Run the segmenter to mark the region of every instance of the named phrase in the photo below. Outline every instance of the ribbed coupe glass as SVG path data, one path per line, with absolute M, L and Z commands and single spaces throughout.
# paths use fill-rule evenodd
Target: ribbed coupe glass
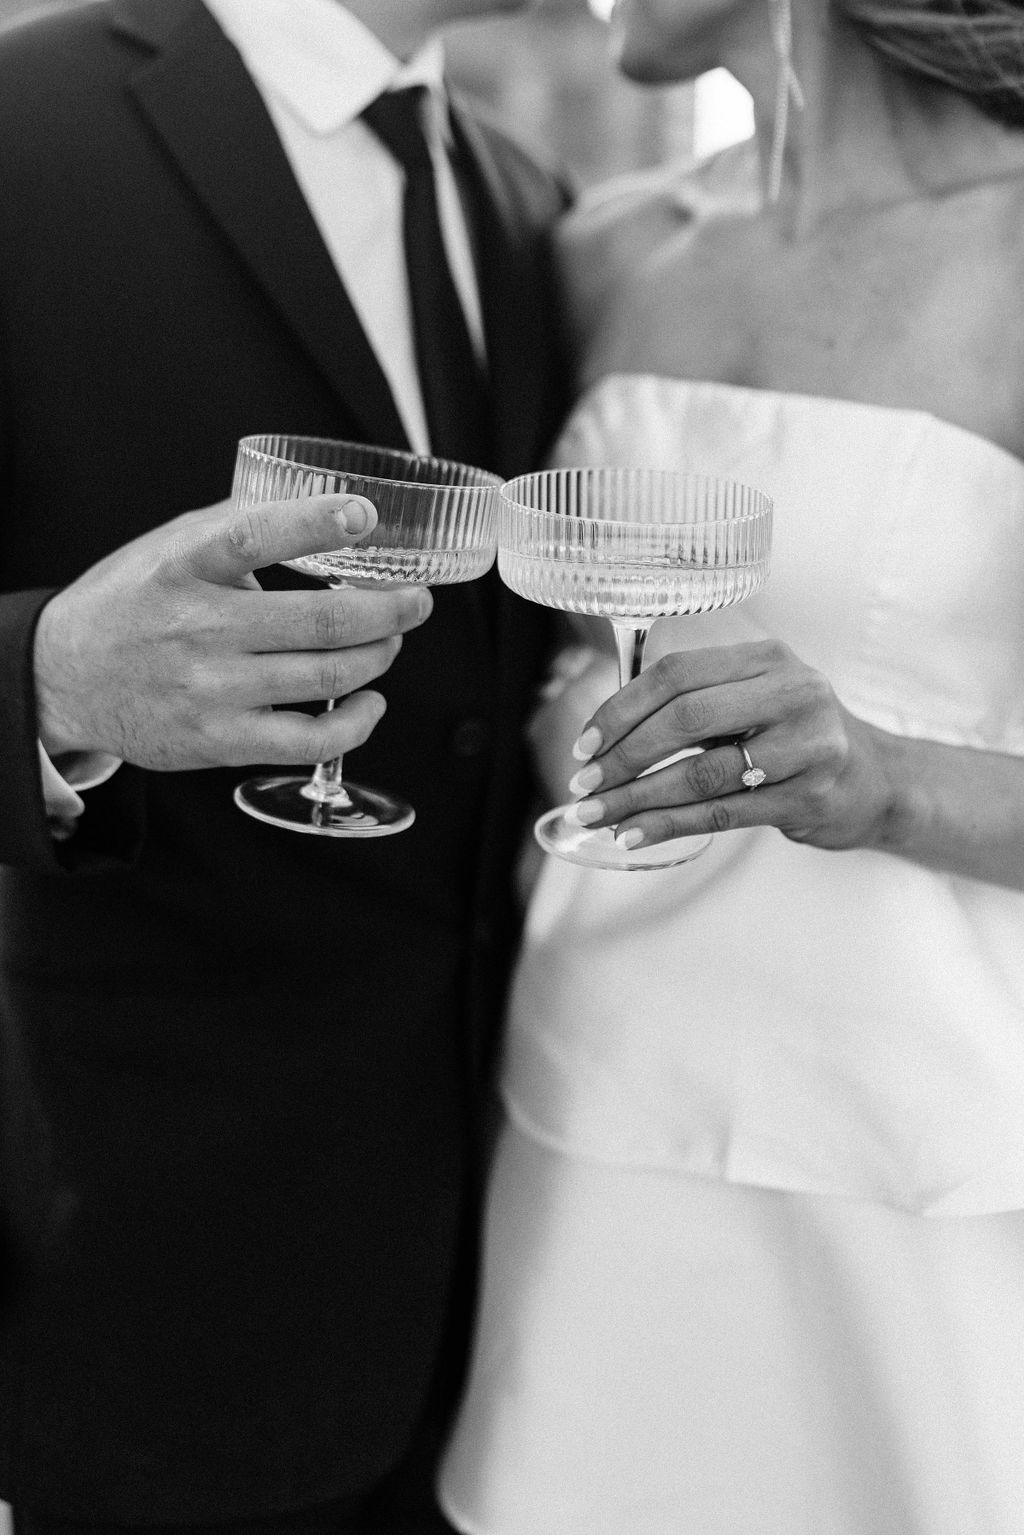
M 700 475 L 639 468 L 564 468 L 518 477 L 502 487 L 498 531 L 498 571 L 510 589 L 529 600 L 570 613 L 605 617 L 614 625 L 621 687 L 640 674 L 647 636 L 659 616 L 705 613 L 747 598 L 765 582 L 769 568 L 773 502 L 754 487 Z M 541 817 L 534 830 L 543 849 L 579 864 L 622 870 L 661 868 L 690 860 L 706 850 L 710 836 L 692 836 L 627 851 L 615 841 L 615 828 L 583 829 L 568 813 L 572 807 L 564 804 Z
M 239 441 L 232 496 L 238 507 L 325 494 L 349 494 L 367 497 L 377 509 L 377 524 L 358 545 L 294 559 L 285 563 L 334 587 L 414 583 L 432 586 L 473 580 L 487 572 L 495 557 L 499 478 L 474 466 L 333 439 L 263 434 Z M 342 779 L 342 758 L 319 764 L 311 777 L 276 775 L 249 779 L 235 789 L 235 803 L 254 818 L 291 830 L 331 837 L 378 837 L 406 830 L 416 816 L 412 806 L 381 790 L 357 785 Z

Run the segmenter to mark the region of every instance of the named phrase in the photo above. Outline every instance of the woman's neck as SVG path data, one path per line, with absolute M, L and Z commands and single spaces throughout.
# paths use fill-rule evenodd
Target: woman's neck
M 895 71 L 848 24 L 824 16 L 821 0 L 793 0 L 793 64 L 806 101 L 802 112 L 790 105 L 779 213 L 782 230 L 796 238 L 835 213 L 937 195 L 966 186 L 1024 174 L 1024 132 L 1008 129 L 984 116 L 965 96 L 940 85 Z M 721 63 L 741 81 L 753 97 L 763 175 L 767 181 L 767 164 L 775 126 L 777 69 L 766 18 L 763 25 L 742 27 L 725 46 Z

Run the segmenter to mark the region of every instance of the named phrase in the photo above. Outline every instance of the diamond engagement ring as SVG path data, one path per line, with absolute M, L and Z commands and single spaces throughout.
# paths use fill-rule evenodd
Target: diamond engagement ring
M 741 776 L 741 781 L 747 789 L 753 790 L 760 786 L 766 780 L 766 774 L 764 770 L 754 765 L 748 752 L 743 744 L 736 742 L 747 766 Z

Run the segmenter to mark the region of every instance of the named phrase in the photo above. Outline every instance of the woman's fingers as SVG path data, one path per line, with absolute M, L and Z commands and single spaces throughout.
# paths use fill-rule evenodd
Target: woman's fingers
M 571 783 L 572 792 L 594 792 L 624 784 L 685 749 L 719 738 L 733 739 L 768 725 L 772 705 L 760 678 L 716 686 L 678 695 L 640 720 L 636 726 L 579 769 Z M 716 759 L 693 771 L 713 772 Z M 740 755 L 733 751 L 733 762 Z
M 611 827 L 632 846 L 690 835 L 772 823 L 791 839 L 826 847 L 860 846 L 892 798 L 867 728 L 846 712 L 826 678 L 777 641 L 666 656 L 597 710 L 573 750 L 583 764 L 570 782 L 571 792 L 583 797 L 572 813 L 582 826 Z M 686 752 L 697 743 L 709 743 L 704 753 Z
M 645 813 L 658 814 L 693 806 L 756 795 L 761 797 L 759 805 L 748 807 L 753 819 L 746 814 L 742 824 L 755 824 L 764 817 L 764 787 L 791 777 L 793 766 L 782 743 L 771 732 L 748 742 L 751 762 L 766 775 L 761 785 L 752 791 L 742 782 L 747 763 L 738 744 L 724 743 L 690 755 L 617 786 L 586 791 L 586 769 L 572 780 L 571 789 L 588 794 L 575 808 L 574 815 L 582 825 L 602 826 L 616 824 Z
M 579 737 L 574 753 L 580 761 L 599 755 L 604 756 L 640 726 L 660 714 L 660 719 L 652 737 L 662 746 L 661 757 L 714 736 L 744 728 L 725 723 L 719 712 L 724 696 L 719 690 L 738 683 L 763 678 L 794 660 L 788 648 L 775 640 L 673 653 L 662 657 L 632 682 L 612 696 L 597 710 Z M 736 710 L 728 710 L 725 717 L 732 718 Z M 660 758 L 649 757 L 646 765 Z
M 777 791 L 768 789 L 755 806 L 747 796 L 739 794 L 714 799 L 690 806 L 654 810 L 612 822 L 616 827 L 616 841 L 629 849 L 693 835 L 714 834 L 762 825 L 775 825 L 784 808 L 785 800 Z

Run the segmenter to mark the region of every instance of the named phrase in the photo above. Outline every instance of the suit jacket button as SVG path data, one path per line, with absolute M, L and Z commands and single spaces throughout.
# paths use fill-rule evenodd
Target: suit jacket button
M 464 759 L 475 759 L 483 755 L 489 747 L 491 734 L 489 723 L 483 716 L 468 716 L 456 724 L 451 733 L 450 742 L 451 748 L 455 755 Z

